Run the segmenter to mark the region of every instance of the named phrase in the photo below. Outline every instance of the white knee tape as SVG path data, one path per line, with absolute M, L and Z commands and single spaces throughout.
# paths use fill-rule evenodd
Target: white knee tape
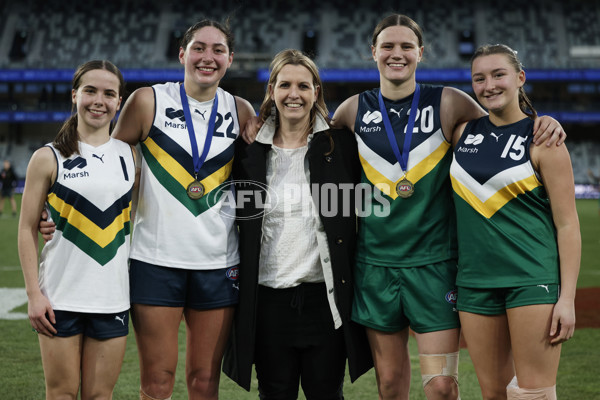
M 507 400 L 557 400 L 556 391 L 556 385 L 550 387 L 531 389 L 526 389 L 518 387 L 518 383 L 516 375 L 512 380 L 507 387 Z
M 458 351 L 453 353 L 437 354 L 420 354 L 420 364 L 423 388 L 433 379 L 438 376 L 445 376 L 452 377 L 454 381 L 458 384 L 458 369 L 459 355 Z
M 139 392 L 140 396 L 140 400 L 162 400 L 150 396 L 143 391 L 141 387 Z M 164 400 L 172 400 L 172 396 L 167 397 L 169 398 L 161 399 Z

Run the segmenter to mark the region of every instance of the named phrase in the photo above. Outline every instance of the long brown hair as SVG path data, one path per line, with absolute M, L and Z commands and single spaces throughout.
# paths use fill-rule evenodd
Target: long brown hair
M 72 104 L 72 115 L 63 124 L 52 144 L 64 157 L 69 157 L 75 153 L 79 154 L 79 136 L 77 131 L 78 115 L 76 111 L 76 104 Z M 125 82 L 119 69 L 114 64 L 107 60 L 92 60 L 80 65 L 74 73 L 72 81 L 72 89 L 77 90 L 81 83 L 81 79 L 84 74 L 90 71 L 99 69 L 109 71 L 118 77 L 120 83 L 118 96 L 122 96 L 125 91 Z M 108 132 L 112 131 L 113 123 L 111 122 Z
M 517 52 L 506 45 L 502 44 L 488 44 L 479 47 L 472 56 L 471 61 L 471 68 L 474 61 L 478 57 L 496 54 L 500 54 L 506 57 L 517 73 L 523 72 L 523 66 L 517 56 Z M 534 120 L 537 116 L 537 113 L 530 100 L 526 94 L 523 86 L 521 86 L 518 92 L 519 104 L 520 110 Z

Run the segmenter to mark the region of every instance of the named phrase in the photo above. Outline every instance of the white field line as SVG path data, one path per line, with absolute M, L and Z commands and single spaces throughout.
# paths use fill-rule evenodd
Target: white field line
M 27 303 L 28 299 L 24 288 L 0 288 L 0 319 L 10 320 L 27 319 L 28 315 L 25 313 L 10 312 L 15 308 Z
M 21 270 L 21 267 L 19 266 L 0 266 L 0 272 L 9 272 L 14 271 Z

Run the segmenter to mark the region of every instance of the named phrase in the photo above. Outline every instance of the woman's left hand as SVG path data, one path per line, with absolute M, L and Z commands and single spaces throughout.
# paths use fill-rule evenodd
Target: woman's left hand
M 573 336 L 575 328 L 575 308 L 573 299 L 569 299 L 559 298 L 558 302 L 554 306 L 550 331 L 550 343 L 554 345 L 565 342 Z

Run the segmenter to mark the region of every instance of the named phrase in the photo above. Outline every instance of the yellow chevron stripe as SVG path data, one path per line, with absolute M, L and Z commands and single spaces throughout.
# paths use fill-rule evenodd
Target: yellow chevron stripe
M 415 184 L 435 168 L 444 157 L 450 148 L 450 143 L 443 141 L 432 153 L 408 171 L 407 176 L 410 176 L 409 180 Z M 367 178 L 371 183 L 385 194 L 395 200 L 398 196 L 395 189 L 396 185 L 403 177 L 394 182 L 389 179 L 378 171 L 364 158 L 359 154 L 360 161 Z
M 522 194 L 532 190 L 541 185 L 535 174 L 511 184 L 501 189 L 484 202 L 482 201 L 465 186 L 451 175 L 453 190 L 464 200 L 479 213 L 489 219 L 500 209 L 511 200 Z
M 409 170 L 410 179 L 413 183 L 417 182 L 425 176 L 432 170 L 436 167 L 450 149 L 450 143 L 446 141 L 442 141 L 438 147 L 428 156 L 419 163 Z
M 131 200 L 127 208 L 123 209 L 122 213 L 114 219 L 112 223 L 104 229 L 99 227 L 71 205 L 65 202 L 54 193 L 48 194 L 48 202 L 63 218 L 67 219 L 68 223 L 80 231 L 96 243 L 103 248 L 110 244 L 114 239 L 119 231 L 121 231 L 126 223 L 130 220 Z
M 168 173 L 185 189 L 187 189 L 188 185 L 194 181 L 194 177 L 172 157 L 166 152 L 149 136 L 144 143 L 150 152 L 156 159 L 163 168 Z M 201 182 L 205 189 L 205 193 L 208 193 L 225 181 L 231 174 L 233 159 L 221 168 L 205 178 Z

